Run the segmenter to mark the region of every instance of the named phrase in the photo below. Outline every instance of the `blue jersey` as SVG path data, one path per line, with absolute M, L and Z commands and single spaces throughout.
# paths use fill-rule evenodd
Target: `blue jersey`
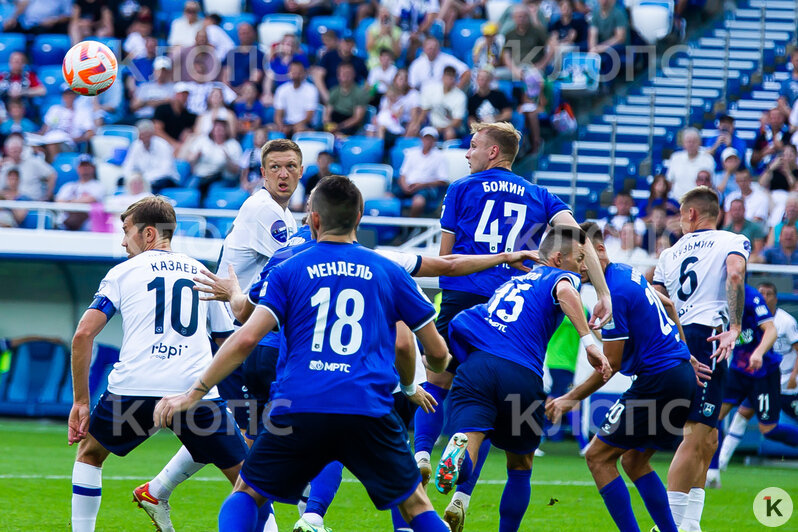
M 287 401 L 284 413 L 302 412 L 352 414 L 379 417 L 390 413 L 393 407 L 392 393 L 399 381 L 395 366 L 395 322 L 404 321 L 414 332 L 433 320 L 436 311 L 406 271 L 393 262 L 358 244 L 317 242 L 308 249 L 274 268 L 269 275 L 266 292 L 259 302 L 276 317 L 283 334 L 285 345 L 280 351 L 276 381 L 272 387 L 272 400 Z
M 679 337 L 677 326 L 668 316 L 661 301 L 653 288 L 638 270 L 624 264 L 609 264 L 606 270 L 605 276 L 611 295 L 613 313 L 612 320 L 601 330 L 604 341 L 625 340 L 620 371 L 623 375 L 651 375 L 674 367 L 690 359 L 690 353 L 686 345 Z
M 758 291 L 749 285 L 745 285 L 745 302 L 742 320 L 742 330 L 733 351 L 731 363 L 731 368 L 754 377 L 764 377 L 772 371 L 777 371 L 782 357 L 771 349 L 764 355 L 762 367 L 753 372 L 747 370 L 750 358 L 756 348 L 760 343 L 764 334 L 760 326 L 764 323 L 774 319 Z
M 553 334 L 562 321 L 564 315 L 557 300 L 555 287 L 563 279 L 567 280 L 578 290 L 580 286 L 580 277 L 573 273 L 547 266 L 538 266 L 525 275 L 514 277 L 499 288 L 487 303 L 478 305 L 459 313 L 451 322 L 449 332 L 453 353 L 461 362 L 468 355 L 469 347 L 484 351 L 519 364 L 534 371 L 539 376 L 543 377 L 543 364 L 548 344 Z
M 253 305 L 257 305 L 260 299 L 265 293 L 266 280 L 271 270 L 278 265 L 297 254 L 308 249 L 314 243 L 309 225 L 305 225 L 298 230 L 289 240 L 284 248 L 281 248 L 274 253 L 260 273 L 258 278 L 248 290 L 248 299 Z M 276 332 L 270 332 L 262 338 L 258 345 L 279 348 L 280 344 L 280 335 Z
M 496 168 L 470 175 L 451 184 L 444 199 L 441 220 L 441 230 L 454 234 L 456 240 L 451 253 L 472 255 L 531 249 L 536 249 L 548 225 L 558 213 L 569 210 L 567 205 L 545 189 L 532 184 L 506 169 Z M 500 286 L 518 272 L 504 263 L 484 271 L 461 277 L 440 277 L 440 285 L 442 289 L 454 290 L 481 295 L 488 297 Z

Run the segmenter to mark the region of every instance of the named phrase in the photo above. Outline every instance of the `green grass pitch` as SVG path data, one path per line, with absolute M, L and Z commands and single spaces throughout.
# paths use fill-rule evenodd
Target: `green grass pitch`
M 71 487 L 70 479 L 75 450 L 66 444 L 66 425 L 62 423 L 0 419 L 0 486 L 5 513 L 0 520 L 0 531 L 60 531 L 69 529 Z M 577 455 L 575 443 L 543 443 L 546 456 L 535 459 L 531 500 L 522 527 L 524 531 L 609 531 L 615 529 L 583 460 Z M 131 503 L 131 489 L 155 475 L 179 447 L 179 441 L 170 433 L 162 431 L 123 459 L 111 456 L 104 466 L 103 497 L 96 530 L 113 532 L 154 530 L 145 514 Z M 723 489 L 708 491 L 702 526 L 706 531 L 765 530 L 754 518 L 751 505 L 755 496 L 764 487 L 778 486 L 790 492 L 798 507 L 798 471 L 778 468 L 747 467 L 734 461 L 722 476 Z M 193 479 L 180 486 L 171 498 L 173 520 L 177 531 L 215 531 L 217 511 L 231 488 L 219 472 L 208 466 Z M 375 510 L 361 485 L 346 471 L 344 481 L 326 518 L 326 524 L 336 532 L 370 532 L 391 530 L 390 513 Z M 503 455 L 495 451 L 490 455 L 472 499 L 466 524 L 466 531 L 495 531 L 498 527 L 498 509 L 505 473 Z M 297 518 L 297 508 L 279 504 L 275 508 L 280 531 L 289 531 Z M 633 486 L 630 490 L 636 516 L 642 530 L 649 530 L 653 524 Z M 430 487 L 428 491 L 435 507 L 441 514 L 449 499 Z M 656 471 L 664 478 L 671 457 L 667 453 L 654 458 Z M 781 530 L 798 530 L 798 517 L 794 516 Z

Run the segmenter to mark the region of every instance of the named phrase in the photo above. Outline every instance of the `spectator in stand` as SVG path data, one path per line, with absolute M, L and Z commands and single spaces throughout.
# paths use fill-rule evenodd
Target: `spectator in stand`
M 72 7 L 72 10 L 68 27 L 68 33 L 73 45 L 85 40 L 88 36 L 105 37 L 112 37 L 114 33 L 113 13 L 106 3 L 99 0 L 76 0 Z
M 699 130 L 689 127 L 682 130 L 681 141 L 684 150 L 673 153 L 669 161 L 667 178 L 672 184 L 671 197 L 678 200 L 687 192 L 695 187 L 695 183 L 698 172 L 703 169 L 714 173 L 715 167 L 715 162 L 711 155 L 701 149 L 701 140 Z
M 171 80 L 172 76 L 172 61 L 167 57 L 163 56 L 155 59 L 153 81 L 149 81 L 138 85 L 133 93 L 130 103 L 130 110 L 136 118 L 152 118 L 157 107 L 164 104 L 168 104 L 174 96 L 174 84 Z
M 400 57 L 402 50 L 402 46 L 401 42 L 402 34 L 402 30 L 397 26 L 393 17 L 387 7 L 380 7 L 377 18 L 368 28 L 366 34 L 366 47 L 368 55 L 367 65 L 369 69 L 373 69 L 381 63 L 380 55 L 385 48 L 392 52 L 394 57 Z
M 646 228 L 641 241 L 641 246 L 650 256 L 657 256 L 657 242 L 664 238 L 669 242 L 668 248 L 677 242 L 677 236 L 669 224 L 668 215 L 667 211 L 663 205 L 657 205 L 651 208 L 646 225 Z
M 215 122 L 221 120 L 227 122 L 229 130 L 232 136 L 236 136 L 238 129 L 238 121 L 235 113 L 225 105 L 223 93 L 224 87 L 222 84 L 218 84 L 208 93 L 206 110 L 199 116 L 195 124 L 194 133 L 200 136 L 207 136 L 210 132 Z
M 609 258 L 614 262 L 636 265 L 649 259 L 649 252 L 638 246 L 639 238 L 635 222 L 626 222 L 621 227 L 618 234 L 618 238 L 615 238 L 605 244 Z
M 131 27 L 137 20 L 149 18 L 152 19 L 158 2 L 157 0 L 130 0 L 119 2 L 120 1 L 109 2 L 109 6 L 112 10 L 114 26 L 114 35 L 118 38 L 124 38 L 129 32 Z
M 788 143 L 783 146 L 781 153 L 775 156 L 764 173 L 760 176 L 759 183 L 761 187 L 772 192 L 775 191 L 790 191 L 794 189 L 798 179 L 798 153 L 795 145 Z
M 307 174 L 306 178 L 302 180 L 304 185 L 305 201 L 306 202 L 312 191 L 321 179 L 333 174 L 331 167 L 334 161 L 333 154 L 328 151 L 323 151 L 319 153 L 316 164 L 316 169 L 311 171 Z
M 0 125 L 0 136 L 5 137 L 12 133 L 30 133 L 35 132 L 38 128 L 32 121 L 25 117 L 26 109 L 24 101 L 17 98 L 9 100 L 7 107 L 8 113 L 8 119 Z
M 377 128 L 377 135 L 382 138 L 404 135 L 411 137 L 418 136 L 422 115 L 420 104 L 420 95 L 418 91 L 410 87 L 407 82 L 407 70 L 400 68 L 395 76 L 392 84 L 381 101 L 379 111 L 375 119 L 375 124 Z
M 454 67 L 448 66 L 443 71 L 442 81 L 438 82 L 432 81 L 426 83 L 421 91 L 421 121 L 428 119 L 430 125 L 436 129 L 445 140 L 451 140 L 465 135 L 464 126 L 467 113 L 467 98 L 464 92 L 456 86 L 457 73 Z
M 310 65 L 307 55 L 302 52 L 299 47 L 296 35 L 291 33 L 284 35 L 282 40 L 273 46 L 273 54 L 270 60 L 269 68 L 264 77 L 262 101 L 265 105 L 273 105 L 274 95 L 277 88 L 290 79 L 290 67 L 293 62 L 300 62 L 306 70 Z
M 155 67 L 155 60 L 163 56 L 158 56 L 158 40 L 153 37 L 145 37 L 145 55 L 128 61 L 126 65 L 122 67 L 122 72 L 124 76 L 124 83 L 126 88 L 129 93 L 134 93 L 137 86 L 154 79 Z M 171 73 L 168 81 L 173 81 Z M 172 64 L 170 58 L 170 69 Z
M 413 147 L 407 150 L 403 161 L 397 186 L 394 194 L 401 199 L 411 198 L 411 205 L 408 213 L 409 217 L 418 217 L 426 213 L 434 212 L 440 207 L 448 185 L 448 164 L 443 154 L 437 146 L 439 136 L 437 129 L 428 126 L 421 130 L 422 146 Z
M 91 204 L 102 202 L 106 194 L 104 186 L 97 180 L 95 164 L 92 157 L 87 154 L 81 154 L 77 160 L 77 168 L 78 180 L 65 183 L 58 192 L 55 198 L 56 203 Z M 63 229 L 75 231 L 81 230 L 89 218 L 89 212 L 65 212 L 59 219 L 59 224 Z
M 68 30 L 68 25 L 72 11 L 72 0 L 20 0 L 16 2 L 14 13 L 3 22 L 3 31 L 8 32 L 34 34 L 47 34 L 58 33 L 65 34 Z
M 745 154 L 747 149 L 746 142 L 736 135 L 734 118 L 728 115 L 721 115 L 718 119 L 718 134 L 714 137 L 708 138 L 705 142 L 706 152 L 715 158 L 716 165 L 716 172 L 721 173 L 724 171 L 724 156 L 729 148 L 733 149 L 737 153 L 738 163 L 742 161 L 741 156 Z
M 234 111 L 238 121 L 238 130 L 239 134 L 244 134 L 255 131 L 261 127 L 265 120 L 266 109 L 258 98 L 258 87 L 254 81 L 246 81 L 241 86 L 239 91 L 240 95 L 237 101 L 234 105 Z
M 785 122 L 785 116 L 779 108 L 775 107 L 768 112 L 766 118 L 767 124 L 763 125 L 759 133 L 754 142 L 751 158 L 751 166 L 756 172 L 761 173 L 765 171 L 767 167 L 778 153 L 783 149 L 784 145 L 790 142 L 790 134 L 789 127 Z
M 786 225 L 790 225 L 795 226 L 798 230 L 798 192 L 792 192 L 789 195 L 785 203 L 784 213 L 782 218 L 770 231 L 767 242 L 768 246 L 779 245 L 779 241 L 782 229 Z
M 402 48 L 407 50 L 406 62 L 410 62 L 416 55 L 418 48 L 421 47 L 432 25 L 436 20 L 440 7 L 439 0 L 395 0 L 390 3 L 392 15 L 403 32 L 401 43 Z
M 43 118 L 43 126 L 40 132 L 42 136 L 41 141 L 45 148 L 48 157 L 48 161 L 52 161 L 56 154 L 61 151 L 62 146 L 73 148 L 79 143 L 87 141 L 94 133 L 95 126 L 93 114 L 90 107 L 76 106 L 77 95 L 69 87 L 65 82 L 62 86 L 62 102 L 50 107 Z
M 274 123 L 270 127 L 285 134 L 287 138 L 291 138 L 294 133 L 311 130 L 314 118 L 319 102 L 319 96 L 316 87 L 307 80 L 307 74 L 304 64 L 299 61 L 293 61 L 289 69 L 290 82 L 280 85 L 275 93 L 274 100 Z
M 0 188 L 6 187 L 6 175 L 12 170 L 16 170 L 20 176 L 19 193 L 31 200 L 38 201 L 48 201 L 53 198 L 54 189 L 56 181 L 56 170 L 41 158 L 33 154 L 32 150 L 26 149 L 22 135 L 14 132 L 4 141 L 4 156 L 0 165 Z
M 331 0 L 284 0 L 283 4 L 283 8 L 286 12 L 298 14 L 309 20 L 312 17 L 320 15 L 330 15 L 332 12 L 331 6 L 332 4 Z
M 489 21 L 481 24 L 481 32 L 482 36 L 477 39 L 472 50 L 472 57 L 473 69 L 477 71 L 488 66 L 498 70 L 502 65 L 502 51 L 504 43 L 504 36 L 498 33 L 498 26 L 494 21 Z
M 469 69 L 463 62 L 451 55 L 440 51 L 440 43 L 435 37 L 429 37 L 424 42 L 423 52 L 410 65 L 408 72 L 410 86 L 422 91 L 426 82 L 440 82 L 446 68 L 451 66 L 456 72 L 456 82 L 459 78 L 458 86 L 464 90 L 468 87 L 471 76 Z
M 197 117 L 194 113 L 188 111 L 186 106 L 189 95 L 189 87 L 187 83 L 179 82 L 174 85 L 175 93 L 169 103 L 162 104 L 155 109 L 153 120 L 155 127 L 156 135 L 168 141 L 176 154 L 181 149 L 184 142 L 192 133 Z
M 601 55 L 601 75 L 605 76 L 620 68 L 620 61 L 624 56 L 625 47 L 629 41 L 629 21 L 625 8 L 621 5 L 617 5 L 616 0 L 598 0 L 599 9 L 593 12 L 590 26 L 587 51 Z
M 777 265 L 798 265 L 798 229 L 791 225 L 786 225 L 782 230 L 779 245 L 768 247 L 763 250 L 761 255 L 751 255 L 748 260 L 753 262 Z M 783 274 L 792 278 L 793 282 L 793 290 L 798 290 L 798 275 Z
M 209 135 L 198 136 L 193 138 L 191 143 L 186 144 L 179 157 L 191 163 L 192 174 L 200 179 L 198 186 L 203 200 L 206 196 L 211 183 L 222 181 L 229 185 L 236 185 L 239 179 L 239 164 L 242 154 L 241 146 L 235 138 L 230 133 L 228 123 L 223 120 L 216 120 Z
M 648 199 L 639 205 L 639 216 L 643 218 L 648 217 L 650 212 L 653 207 L 660 205 L 664 207 L 669 218 L 677 217 L 680 213 L 680 206 L 679 202 L 671 197 L 671 184 L 663 174 L 659 174 L 654 176 L 650 186 L 649 195 Z
M 253 82 L 259 86 L 262 84 L 264 76 L 264 68 L 266 57 L 257 45 L 257 34 L 255 28 L 247 22 L 238 23 L 237 30 L 239 45 L 226 56 L 223 63 L 222 80 L 239 93 L 246 82 Z
M 114 195 L 105 197 L 104 206 L 106 212 L 115 214 L 123 212 L 132 204 L 139 200 L 152 195 L 145 179 L 141 174 L 136 173 L 130 176 L 122 178 L 122 184 L 121 191 Z M 122 231 L 122 222 L 119 216 L 110 216 L 111 227 L 113 231 Z
M 171 51 L 172 60 L 182 81 L 191 81 L 203 83 L 219 79 L 221 72 L 221 61 L 217 59 L 214 48 L 209 44 L 207 30 L 203 27 L 195 34 L 195 43 L 191 46 L 182 46 Z
M 354 55 L 355 42 L 352 36 L 348 34 L 338 41 L 337 47 L 326 52 L 319 62 L 319 64 L 311 70 L 311 76 L 319 92 L 321 103 L 327 103 L 332 89 L 339 84 L 337 74 L 339 65 L 343 63 L 351 64 L 355 73 L 354 79 L 357 84 L 364 83 L 368 77 L 368 70 L 363 59 Z
M 11 201 L 25 201 L 30 199 L 21 194 L 19 189 L 20 183 L 19 169 L 11 167 L 5 174 L 5 182 L 0 189 L 0 200 Z M 8 209 L 4 208 L 0 210 L 0 227 L 16 227 L 23 222 L 29 211 L 25 209 Z
M 221 27 L 222 20 L 220 16 L 214 13 L 207 16 L 203 21 L 203 27 L 206 33 L 208 43 L 214 50 L 214 54 L 220 65 L 224 63 L 229 54 L 237 47 L 232 39 Z
M 165 188 L 177 187 L 180 185 L 179 178 L 176 168 L 173 149 L 167 140 L 156 135 L 155 127 L 152 120 L 140 120 L 136 125 L 140 136 L 131 145 L 122 166 L 125 177 L 130 178 L 135 174 L 141 174 L 147 182 L 150 189 L 154 194 L 158 194 Z
M 188 0 L 184 6 L 183 15 L 173 20 L 171 24 L 167 42 L 170 47 L 192 47 L 195 43 L 197 33 L 202 29 L 203 25 L 202 21 L 199 17 L 200 10 L 200 6 L 198 2 L 193 0 Z
M 456 20 L 461 19 L 482 18 L 483 13 L 487 0 L 443 0 L 437 19 L 444 24 L 444 34 L 448 35 L 451 31 Z
M 255 130 L 253 134 L 253 146 L 245 151 L 242 155 L 239 165 L 240 169 L 240 187 L 251 194 L 260 189 L 262 185 L 261 163 L 261 149 L 268 139 L 268 131 L 264 126 Z
M 122 47 L 126 61 L 137 58 L 147 56 L 148 52 L 147 47 L 147 39 L 152 37 L 153 29 L 152 15 L 148 12 L 141 15 L 130 25 L 128 33 L 123 42 Z
M 395 77 L 398 70 L 394 63 L 395 56 L 391 50 L 387 48 L 383 48 L 379 55 L 379 63 L 375 66 L 370 68 L 369 74 L 366 85 L 370 90 L 372 95 L 371 105 L 379 105 L 382 98 L 387 92 Z
M 549 38 L 547 30 L 535 15 L 534 20 L 531 14 L 536 8 L 530 10 L 527 6 L 518 5 L 512 8 L 512 20 L 516 26 L 505 34 L 504 48 L 502 53 L 504 66 L 509 68 L 514 80 L 523 80 L 523 67 L 529 65 L 540 71 L 545 71 L 553 56 L 552 48 L 547 45 Z
M 33 71 L 27 67 L 27 61 L 25 55 L 21 52 L 12 52 L 9 57 L 8 71 L 0 72 L 0 96 L 5 100 L 12 98 L 20 98 L 27 99 L 38 96 L 44 96 L 46 93 L 46 89 Z
M 735 178 L 736 173 L 741 167 L 741 158 L 738 151 L 733 147 L 726 147 L 721 154 L 722 166 L 722 171 L 715 174 L 712 182 L 712 186 L 717 192 L 722 203 L 728 194 L 739 191 Z
M 550 23 L 548 29 L 551 36 L 554 47 L 561 52 L 568 48 L 574 47 L 579 51 L 587 51 L 588 45 L 589 29 L 586 19 L 580 14 L 574 14 L 573 0 L 559 0 L 560 18 Z
M 745 204 L 745 215 L 747 219 L 760 224 L 767 224 L 770 208 L 770 196 L 756 183 L 752 183 L 751 174 L 749 170 L 745 169 L 739 169 L 735 175 L 735 179 L 739 190 L 735 192 L 727 194 L 724 205 L 726 212 L 730 211 L 731 203 L 736 199 L 742 199 Z
M 468 99 L 468 124 L 469 130 L 473 123 L 480 122 L 485 122 L 490 123 L 497 122 L 510 121 L 512 117 L 512 105 L 503 92 L 492 88 L 494 79 L 492 69 L 485 68 L 478 71 L 476 79 L 477 85 L 477 89 Z
M 355 69 L 351 63 L 341 63 L 338 67 L 338 85 L 333 88 L 329 95 L 329 99 L 324 111 L 324 120 L 325 130 L 332 133 L 346 135 L 354 135 L 363 124 L 369 99 L 367 89 L 355 83 Z
M 206 69 L 206 64 L 200 56 L 196 58 L 194 70 L 197 81 L 185 82 L 189 90 L 189 95 L 186 106 L 193 113 L 199 115 L 203 114 L 207 109 L 208 98 L 211 92 L 217 89 L 222 91 L 223 98 L 225 105 L 231 105 L 237 97 L 236 92 L 222 82 L 213 81 L 213 77 L 208 75 Z
M 730 203 L 728 215 L 729 223 L 723 227 L 723 230 L 746 236 L 752 245 L 752 253 L 759 255 L 763 250 L 767 233 L 761 224 L 753 222 L 746 218 L 746 210 L 745 202 L 740 198 L 736 198 Z
M 784 116 L 790 116 L 794 110 L 796 102 L 798 102 L 798 49 L 794 49 L 790 56 L 790 62 L 792 67 L 790 75 L 786 80 L 782 81 L 779 93 L 778 106 Z
M 639 242 L 646 230 L 645 222 L 640 218 L 634 215 L 632 211 L 635 205 L 634 200 L 629 192 L 623 191 L 617 194 L 614 200 L 615 214 L 607 217 L 603 220 L 599 221 L 599 226 L 603 228 L 604 239 L 606 244 L 615 243 L 620 239 L 620 233 L 623 226 L 628 223 L 632 225 Z

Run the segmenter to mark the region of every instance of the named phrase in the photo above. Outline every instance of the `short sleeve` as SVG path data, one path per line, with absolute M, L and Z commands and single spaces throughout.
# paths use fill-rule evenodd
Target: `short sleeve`
M 208 312 L 208 321 L 209 331 L 212 338 L 224 338 L 232 334 L 234 328 L 232 318 L 221 301 L 209 301 Z
M 455 232 L 457 221 L 456 202 L 458 186 L 454 185 L 450 185 L 442 204 L 442 210 L 440 223 L 442 231 L 454 234 Z
M 409 253 L 386 250 L 375 250 L 376 253 L 400 266 L 403 269 L 410 275 L 413 276 L 419 271 L 423 259 L 421 255 L 417 255 Z
M 756 318 L 757 325 L 761 325 L 766 322 L 773 320 L 773 316 L 762 298 L 758 295 L 754 295 L 750 301 L 745 302 L 753 307 L 754 314 Z
M 279 249 L 285 246 L 288 238 L 288 228 L 284 220 L 271 209 L 261 207 L 257 212 L 250 211 L 256 221 L 256 230 L 249 233 L 250 239 L 250 247 L 262 256 L 269 258 Z
M 656 285 L 660 285 L 665 286 L 665 278 L 663 268 L 663 256 L 661 256 L 656 265 L 654 271 L 652 280 L 652 284 Z
M 286 108 L 285 96 L 286 90 L 281 90 L 284 85 L 282 85 L 276 89 L 274 97 L 273 106 L 275 110 L 285 110 Z
M 537 190 L 540 192 L 541 196 L 540 198 L 544 208 L 549 224 L 551 224 L 554 217 L 561 212 L 566 211 L 570 212 L 570 208 L 560 198 L 540 186 Z
M 569 282 L 578 293 L 581 287 L 581 279 L 572 273 L 568 272 L 561 272 L 555 279 L 552 285 L 552 290 L 551 292 L 552 300 L 555 305 L 559 305 L 557 297 L 557 286 L 559 285 L 560 281 L 565 280 Z
M 118 279 L 113 269 L 112 269 L 101 282 L 92 302 L 89 306 L 90 309 L 99 310 L 104 313 L 109 320 L 121 306 L 121 297 L 118 283 Z
M 736 254 L 742 256 L 747 262 L 751 251 L 751 244 L 748 238 L 743 235 L 734 235 L 730 237 L 727 251 L 727 255 Z
M 282 327 L 286 315 L 288 302 L 285 287 L 290 285 L 285 283 L 286 273 L 285 268 L 275 268 L 269 275 L 269 281 L 266 285 L 265 293 L 259 300 L 258 305 L 263 306 L 273 314 L 278 323 L 278 326 Z
M 436 315 L 435 310 L 428 298 L 424 295 L 420 287 L 415 283 L 407 272 L 397 267 L 391 270 L 392 284 L 392 294 L 394 305 L 398 319 L 405 322 L 411 330 L 415 332 L 432 321 Z
M 303 100 L 304 109 L 307 111 L 315 110 L 317 108 L 319 101 L 319 97 L 318 92 L 315 86 L 308 84 L 306 86 L 306 96 Z

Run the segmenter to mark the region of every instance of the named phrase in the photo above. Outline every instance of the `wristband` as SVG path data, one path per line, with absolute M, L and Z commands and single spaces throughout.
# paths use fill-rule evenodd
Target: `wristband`
M 580 344 L 583 348 L 587 349 L 590 346 L 595 346 L 597 345 L 591 333 L 589 333 L 579 338 L 581 339 L 580 340 Z
M 409 385 L 404 385 L 400 383 L 400 388 L 403 394 L 409 397 L 415 395 L 417 391 L 417 384 L 413 383 Z

